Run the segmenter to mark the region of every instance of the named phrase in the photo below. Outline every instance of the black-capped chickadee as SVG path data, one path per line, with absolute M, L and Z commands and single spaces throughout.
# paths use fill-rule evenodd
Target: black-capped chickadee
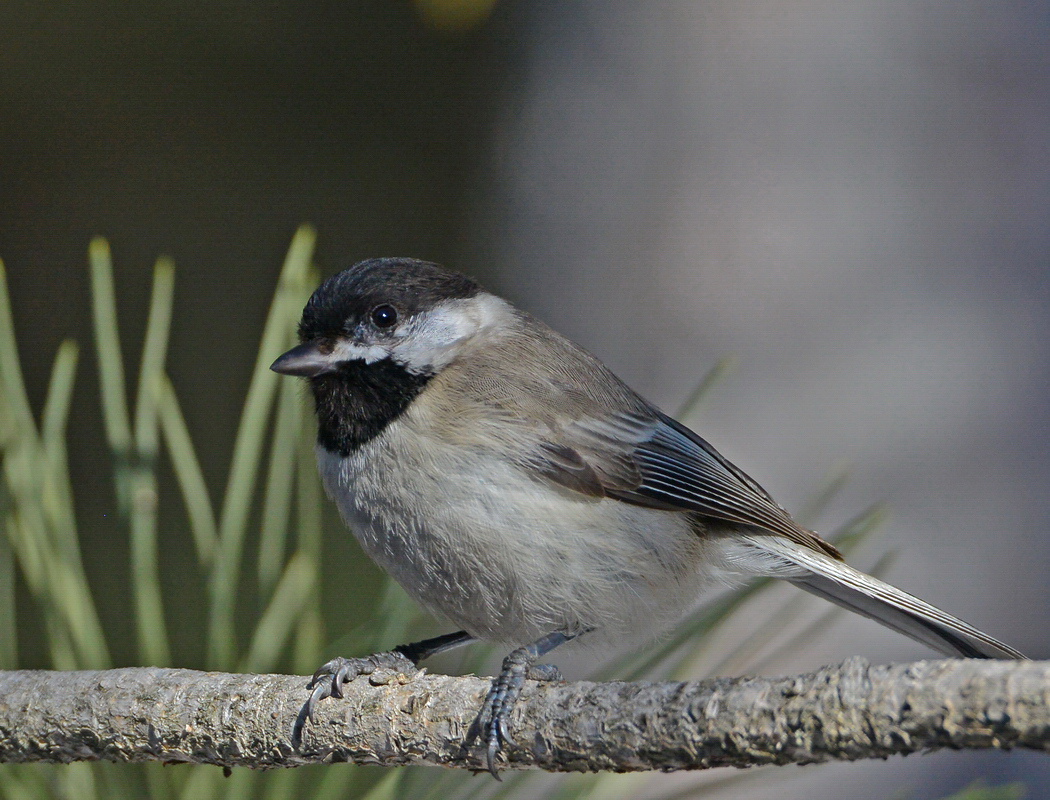
M 365 658 L 337 658 L 317 670 L 306 716 L 323 697 L 340 696 L 343 682 L 382 666 L 410 669 L 427 656 L 480 639 L 513 646 L 479 714 L 472 734 L 483 738 L 494 775 L 496 755 L 508 739 L 507 720 L 526 677 L 551 677 L 556 671 L 535 661 L 558 646 L 578 637 L 619 642 L 645 639 L 683 615 L 707 586 L 739 576 L 776 576 L 955 657 L 1023 658 L 1019 652 L 921 600 L 848 566 L 834 546 L 795 523 L 762 487 L 694 433 L 641 398 L 588 352 L 464 276 L 409 258 L 366 260 L 324 282 L 307 303 L 299 329 L 301 343 L 273 362 L 275 372 L 307 378 L 314 395 L 318 424 L 318 462 L 324 485 L 363 548 L 421 605 L 463 630 Z

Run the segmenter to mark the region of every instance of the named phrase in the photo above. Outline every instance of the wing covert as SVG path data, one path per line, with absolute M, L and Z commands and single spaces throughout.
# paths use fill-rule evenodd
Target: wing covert
M 634 504 L 665 509 L 693 511 L 698 514 L 782 534 L 799 543 L 841 559 L 837 550 L 814 534 L 798 526 L 758 483 L 722 456 L 712 445 L 677 421 L 652 408 L 651 413 L 623 413 L 611 418 L 587 418 L 575 420 L 560 427 L 557 444 L 544 444 L 557 449 L 558 458 L 545 458 L 544 475 L 564 485 L 596 496 L 600 494 Z

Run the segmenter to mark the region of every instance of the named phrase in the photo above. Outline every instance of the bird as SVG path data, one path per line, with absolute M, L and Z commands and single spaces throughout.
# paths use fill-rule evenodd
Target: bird
M 835 546 L 799 524 L 754 480 L 700 436 L 641 397 L 591 353 L 465 275 L 411 258 L 373 258 L 355 264 L 323 282 L 306 303 L 298 329 L 299 343 L 272 362 L 274 372 L 307 379 L 317 417 L 316 455 L 323 486 L 364 551 L 422 607 L 453 624 L 458 631 L 364 657 L 336 657 L 313 675 L 304 718 L 311 719 L 319 701 L 341 697 L 344 683 L 384 667 L 414 673 L 421 660 L 479 640 L 510 647 L 463 745 L 482 740 L 488 769 L 498 780 L 499 755 L 514 744 L 508 720 L 526 679 L 560 678 L 556 667 L 538 661 L 565 642 L 639 643 L 678 620 L 712 587 L 757 576 L 776 577 L 926 644 L 939 653 L 955 657 L 1021 659 L 1022 653 L 914 596 L 849 566 Z

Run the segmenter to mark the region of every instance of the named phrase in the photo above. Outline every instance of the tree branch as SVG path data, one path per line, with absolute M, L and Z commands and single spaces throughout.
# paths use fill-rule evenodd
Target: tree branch
M 512 733 L 519 747 L 507 748 L 511 768 L 537 767 L 557 771 L 697 769 L 876 758 L 942 748 L 1027 748 L 1050 751 L 1050 662 L 952 660 L 877 667 L 857 658 L 807 674 L 780 678 L 727 678 L 685 683 L 528 683 L 514 716 Z M 339 761 L 381 764 L 433 764 L 484 769 L 481 747 L 464 755 L 461 744 L 489 686 L 487 679 L 422 674 L 411 679 L 389 673 L 347 684 L 345 698 L 324 700 L 296 746 L 292 732 L 307 695 L 305 678 L 275 675 L 239 675 L 175 669 L 131 668 L 92 672 L 0 671 L 0 762 L 66 762 L 84 760 L 189 762 L 261 768 Z

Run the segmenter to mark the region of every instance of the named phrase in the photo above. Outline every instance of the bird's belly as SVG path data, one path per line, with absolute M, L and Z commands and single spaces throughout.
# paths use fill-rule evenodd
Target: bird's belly
M 440 463 L 402 451 L 395 455 L 377 447 L 344 459 L 319 450 L 319 461 L 326 488 L 362 546 L 416 601 L 480 638 L 512 644 L 528 643 L 551 631 L 571 633 L 594 630 L 590 639 L 627 640 L 654 634 L 687 611 L 705 586 L 710 585 L 721 547 L 698 533 L 687 514 L 642 508 L 611 499 L 589 497 L 527 477 L 516 465 L 474 453 L 443 453 Z

